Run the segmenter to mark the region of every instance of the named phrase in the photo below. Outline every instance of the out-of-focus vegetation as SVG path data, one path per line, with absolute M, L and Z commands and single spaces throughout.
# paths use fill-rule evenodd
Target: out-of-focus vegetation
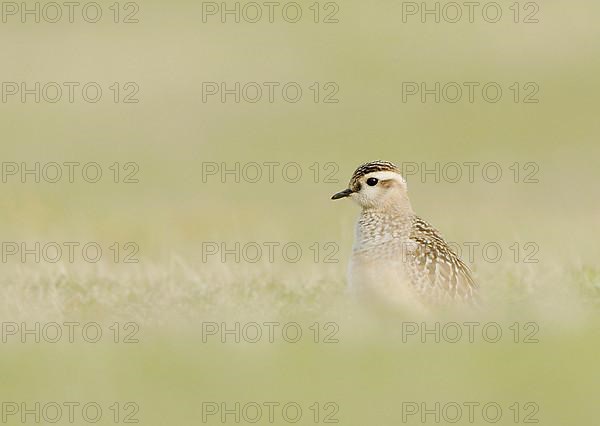
M 539 3 L 538 24 L 514 24 L 506 2 L 502 22 L 421 23 L 418 16 L 402 23 L 402 2 L 341 2 L 336 24 L 314 24 L 307 4 L 301 3 L 309 18 L 297 23 L 223 23 L 217 18 L 202 22 L 202 2 L 141 2 L 137 24 L 97 23 L 22 24 L 13 20 L 0 24 L 2 82 L 97 82 L 106 90 L 101 102 L 0 102 L 0 161 L 6 163 L 97 162 L 105 173 L 100 182 L 23 183 L 8 174 L 1 186 L 0 231 L 3 243 L 98 242 L 104 250 L 101 262 L 19 262 L 17 255 L 0 264 L 0 317 L 3 323 L 99 322 L 106 332 L 113 322 L 139 324 L 138 344 L 113 344 L 108 337 L 97 344 L 20 344 L 12 337 L 0 345 L 0 401 L 101 401 L 104 408 L 114 401 L 137 401 L 141 425 L 200 424 L 205 401 L 299 401 L 306 412 L 299 424 L 315 424 L 307 407 L 316 401 L 338 403 L 340 425 L 400 425 L 402 402 L 496 401 L 505 409 L 500 424 L 515 424 L 509 406 L 515 402 L 538 404 L 540 425 L 594 424 L 598 409 L 593 397 L 600 377 L 597 364 L 600 287 L 598 136 L 599 51 L 598 2 L 583 1 Z M 453 184 L 432 174 L 407 176 L 414 209 L 466 252 L 469 244 L 479 244 L 470 260 L 485 303 L 478 313 L 464 317 L 441 317 L 427 320 L 497 322 L 506 334 L 500 342 L 421 343 L 417 340 L 402 341 L 402 323 L 421 319 L 364 312 L 344 295 L 345 275 L 357 209 L 348 202 L 330 202 L 329 196 L 344 187 L 356 165 L 376 158 L 430 169 L 457 162 L 464 176 Z M 338 324 L 338 344 L 288 343 L 202 343 L 203 323 L 297 322 L 306 333 L 313 322 Z M 505 90 L 501 101 L 420 102 L 416 96 L 403 103 L 402 82 L 496 82 Z M 305 90 L 301 101 L 220 102 L 216 95 L 203 102 L 203 83 L 296 82 Z M 304 251 L 299 263 L 285 262 L 278 248 L 274 262 L 220 261 L 218 254 L 203 260 L 207 243 L 297 243 Z M 205 174 L 207 162 L 233 164 L 279 162 L 272 183 L 264 176 L 255 183 Z M 137 103 L 113 103 L 110 87 L 114 82 L 138 84 Z M 515 343 L 509 327 L 516 322 L 538 324 L 537 343 Z M 514 103 L 510 85 L 536 83 L 538 103 Z M 319 81 L 322 100 L 327 82 L 336 83 L 338 103 L 314 103 L 311 85 Z M 289 162 L 297 162 L 304 173 L 297 183 L 288 183 L 279 172 Z M 496 184 L 482 178 L 481 167 L 496 162 L 504 173 Z M 128 162 L 138 164 L 137 183 L 122 183 Z M 135 264 L 121 263 L 131 241 L 139 247 Z M 500 258 L 481 249 L 490 242 L 502 249 Z M 470 183 L 464 162 L 480 163 Z M 113 163 L 119 163 L 119 183 L 114 183 Z M 118 264 L 110 246 L 119 242 Z M 114 424 L 107 413 L 98 424 Z M 5 424 L 21 424 L 12 417 Z

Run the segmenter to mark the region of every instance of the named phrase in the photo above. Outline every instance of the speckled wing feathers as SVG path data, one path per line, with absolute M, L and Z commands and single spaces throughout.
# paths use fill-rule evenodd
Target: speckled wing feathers
M 414 217 L 412 224 L 411 232 L 409 236 L 411 248 L 406 255 L 407 272 L 417 292 L 424 298 L 433 303 L 455 300 L 471 301 L 474 297 L 477 286 L 472 277 L 469 268 L 447 244 L 438 231 L 420 217 Z

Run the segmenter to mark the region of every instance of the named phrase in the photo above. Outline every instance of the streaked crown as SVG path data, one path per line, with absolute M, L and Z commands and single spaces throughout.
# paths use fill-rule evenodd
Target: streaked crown
M 360 186 L 359 181 L 360 178 L 370 173 L 377 172 L 386 171 L 390 171 L 395 172 L 399 174 L 401 173 L 400 169 L 394 164 L 390 162 L 379 160 L 360 165 L 355 171 L 352 176 L 350 182 L 349 186 L 351 189 L 355 189 Z

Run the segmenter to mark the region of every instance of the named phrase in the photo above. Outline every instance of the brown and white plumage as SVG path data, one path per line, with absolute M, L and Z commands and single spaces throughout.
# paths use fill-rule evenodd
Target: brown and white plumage
M 333 199 L 349 197 L 355 200 L 362 208 L 356 229 L 356 236 L 349 271 L 349 285 L 362 294 L 385 300 L 393 304 L 429 306 L 457 302 L 472 302 L 476 296 L 476 285 L 467 266 L 449 246 L 438 231 L 414 213 L 408 197 L 406 183 L 399 170 L 394 164 L 382 160 L 361 165 L 354 173 L 347 189 L 334 195 Z
M 412 230 L 409 236 L 409 245 L 411 249 L 406 252 L 406 264 L 412 283 L 421 296 L 433 303 L 441 303 L 456 300 L 468 301 L 474 298 L 477 286 L 472 277 L 468 267 L 448 245 L 437 230 L 421 218 L 414 216 Z

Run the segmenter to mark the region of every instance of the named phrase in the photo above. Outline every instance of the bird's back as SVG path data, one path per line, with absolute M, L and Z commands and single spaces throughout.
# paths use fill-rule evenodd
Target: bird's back
M 436 229 L 419 217 L 397 218 L 362 214 L 357 225 L 356 241 L 349 269 L 349 281 L 353 289 L 378 295 L 390 301 L 401 300 L 405 304 L 417 303 L 425 305 L 451 304 L 455 302 L 470 302 L 475 296 L 477 287 L 468 267 L 451 248 Z
M 409 236 L 408 249 L 405 254 L 405 265 L 412 284 L 419 295 L 430 303 L 443 303 L 456 301 L 465 302 L 472 301 L 476 296 L 477 286 L 468 267 L 446 242 L 438 231 L 426 221 L 417 216 L 414 216 Z

